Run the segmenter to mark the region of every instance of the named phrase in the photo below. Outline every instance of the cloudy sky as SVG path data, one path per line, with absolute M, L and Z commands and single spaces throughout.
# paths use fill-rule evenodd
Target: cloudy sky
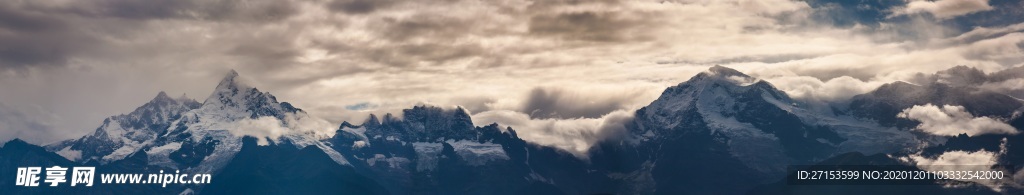
M 728 0 L 652 1 L 612 0 L 583 1 L 569 0 L 528 1 L 520 0 L 201 0 L 9 0 L 0 2 L 0 141 L 18 137 L 40 144 L 81 136 L 94 130 L 108 116 L 130 112 L 164 90 L 173 96 L 184 93 L 202 102 L 228 70 L 235 69 L 253 85 L 330 122 L 362 121 L 370 113 L 394 112 L 420 104 L 463 107 L 471 111 L 478 126 L 496 121 L 516 128 L 525 139 L 571 149 L 585 148 L 659 95 L 664 88 L 683 81 L 715 64 L 731 67 L 766 80 L 799 99 L 811 101 L 840 101 L 886 83 L 965 64 L 989 72 L 1024 64 L 1024 0 L 872 0 L 848 1 Z

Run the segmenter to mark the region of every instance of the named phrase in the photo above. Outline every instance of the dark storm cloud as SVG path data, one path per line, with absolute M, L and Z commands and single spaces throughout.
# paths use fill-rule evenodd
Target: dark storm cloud
M 613 97 L 601 97 L 611 99 L 597 99 L 590 97 L 582 97 L 580 95 L 558 89 L 534 88 L 529 94 L 521 111 L 527 113 L 531 118 L 538 119 L 556 118 L 561 119 L 586 118 L 598 118 L 613 111 L 621 109 L 625 106 L 626 101 Z
M 83 33 L 73 25 L 71 21 L 48 13 L 24 9 L 11 3 L 0 3 L 0 72 L 14 71 L 18 72 L 25 71 L 28 67 L 39 66 L 61 66 L 67 63 L 70 56 L 95 44 L 98 40 L 94 37 Z
M 396 17 L 387 15 L 370 18 L 367 28 L 374 31 L 380 41 L 388 41 L 373 47 L 359 46 L 359 49 L 345 51 L 361 53 L 367 60 L 395 67 L 410 67 L 417 64 L 436 65 L 456 60 L 473 58 L 478 60 L 472 67 L 490 68 L 499 67 L 508 62 L 508 56 L 546 51 L 558 48 L 542 48 L 511 47 L 509 50 L 499 51 L 484 46 L 478 42 L 466 42 L 462 40 L 486 37 L 527 37 L 538 40 L 599 42 L 606 43 L 622 43 L 651 40 L 654 35 L 641 29 L 655 23 L 657 13 L 617 11 L 603 9 L 562 13 L 556 10 L 572 6 L 597 4 L 606 5 L 616 5 L 618 1 L 538 1 L 531 4 L 524 9 L 518 9 L 513 5 L 494 4 L 494 11 L 481 13 L 486 15 L 464 14 L 452 14 L 428 12 L 413 12 L 411 16 Z M 400 4 L 411 4 L 415 2 L 340 0 L 328 3 L 328 9 L 352 14 L 368 14 L 384 7 L 393 8 Z M 416 2 L 418 6 L 435 5 L 449 5 L 459 1 L 426 1 Z M 515 18 L 507 24 L 496 23 L 488 19 Z M 579 47 L 578 43 L 555 46 L 558 47 Z M 516 29 L 517 24 L 527 26 L 526 32 Z
M 284 42 L 285 45 L 277 45 L 274 47 L 269 46 L 278 43 L 282 43 L 281 41 L 265 40 L 266 41 L 257 42 L 241 43 L 235 46 L 229 53 L 234 54 L 253 57 L 257 59 L 263 59 L 290 60 L 299 54 L 297 51 L 289 47 L 289 43 Z
M 24 32 L 40 32 L 51 31 L 66 30 L 67 25 L 64 21 L 57 17 L 41 13 L 28 10 L 24 10 L 19 7 L 4 3 L 6 4 L 0 4 L 0 23 L 8 30 Z
M 580 5 L 589 4 L 617 5 L 619 4 L 620 0 L 550 0 L 546 1 L 535 1 L 530 5 L 530 9 L 541 10 L 547 9 L 564 6 Z
M 0 2 L 0 56 L 0 72 L 22 72 L 32 67 L 58 67 L 66 65 L 68 61 L 84 55 L 112 48 L 112 43 L 139 33 L 149 33 L 143 21 L 174 19 L 178 20 L 256 22 L 269 22 L 281 20 L 297 13 L 296 7 L 288 1 L 238 1 L 234 0 L 216 1 L 185 1 L 167 0 L 149 1 L 127 0 L 105 0 L 103 1 L 72 1 L 69 5 L 55 6 L 33 1 L 10 1 Z
M 274 22 L 286 19 L 297 14 L 299 11 L 295 4 L 291 1 L 273 0 L 241 1 L 239 0 L 230 0 L 217 2 L 209 7 L 211 9 L 200 9 L 208 17 L 202 19 L 223 20 L 229 20 L 255 22 Z
M 373 109 L 379 107 L 379 105 L 374 104 L 367 102 L 362 102 L 360 103 L 349 105 L 344 106 L 345 109 L 350 110 L 364 110 Z
M 472 44 L 458 46 L 452 45 L 440 44 L 434 43 L 436 44 L 416 44 L 404 45 L 397 48 L 400 52 L 400 54 L 411 56 L 418 56 L 419 60 L 435 62 L 442 62 L 472 56 L 479 56 L 483 54 L 484 49 L 478 45 Z M 449 49 L 436 49 L 439 48 L 444 48 L 449 46 Z
M 378 9 L 386 7 L 391 5 L 397 3 L 397 1 L 391 0 L 335 0 L 328 4 L 328 8 L 331 10 L 344 12 L 350 14 L 365 14 L 373 12 Z
M 475 34 L 486 33 L 504 33 L 499 31 L 503 29 L 485 29 L 481 28 L 480 21 L 473 18 L 462 18 L 441 16 L 424 14 L 419 14 L 411 17 L 403 18 L 385 17 L 375 20 L 371 28 L 376 27 L 376 32 L 385 39 L 398 42 L 406 41 L 413 38 L 424 38 L 430 41 L 449 41 L 457 38 Z
M 98 6 L 103 8 L 96 10 L 81 10 L 94 16 L 104 16 L 134 19 L 156 19 L 180 17 L 186 16 L 186 10 L 196 9 L 197 3 L 192 1 L 170 0 L 153 0 L 149 1 L 133 0 L 105 0 L 100 2 Z
M 268 32 L 260 34 L 252 35 L 243 33 L 234 37 L 235 41 L 231 41 L 231 44 L 236 44 L 226 53 L 230 55 L 238 56 L 250 66 L 262 70 L 267 71 L 285 67 L 284 65 L 291 64 L 296 57 L 301 54 L 300 48 L 295 45 L 295 38 L 294 34 L 287 32 Z
M 263 22 L 278 21 L 294 15 L 298 12 L 296 5 L 291 1 L 261 0 L 102 0 L 93 2 L 84 1 L 63 10 L 59 9 L 52 11 L 68 11 L 88 17 L 109 17 L 138 20 L 159 19 L 191 19 L 221 21 L 234 21 Z
M 552 36 L 569 40 L 577 40 L 603 42 L 614 42 L 640 40 L 650 38 L 641 33 L 637 33 L 633 30 L 644 25 L 651 20 L 656 19 L 656 15 L 652 14 L 640 14 L 644 17 L 628 18 L 617 12 L 607 12 L 586 11 L 582 12 L 578 12 L 536 15 L 530 18 L 529 31 L 533 35 Z
M 397 67 L 407 67 L 423 62 L 430 64 L 440 64 L 448 61 L 473 57 L 485 56 L 498 58 L 497 54 L 489 52 L 477 42 L 456 43 L 456 40 L 472 36 L 492 36 L 509 33 L 504 29 L 496 29 L 481 27 L 480 21 L 469 18 L 461 18 L 438 16 L 420 15 L 401 19 L 390 17 L 386 17 L 375 20 L 371 27 L 382 40 L 386 40 L 391 44 L 386 44 L 375 47 L 363 47 L 356 50 L 350 50 L 350 52 L 361 52 L 362 56 L 372 61 Z

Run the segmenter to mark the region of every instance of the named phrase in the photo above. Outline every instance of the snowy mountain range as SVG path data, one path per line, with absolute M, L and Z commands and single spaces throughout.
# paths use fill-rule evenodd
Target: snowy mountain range
M 74 193 L 105 194 L 120 192 L 174 194 L 193 191 L 202 194 L 282 194 L 303 193 L 412 194 L 720 194 L 827 193 L 844 188 L 785 186 L 788 165 L 881 163 L 912 167 L 941 160 L 948 152 L 961 151 L 992 156 L 992 164 L 1019 164 L 1024 161 L 1024 136 L 1018 133 L 949 136 L 928 133 L 931 121 L 908 113 L 927 105 L 966 110 L 950 116 L 984 118 L 1019 129 L 1024 128 L 1024 102 L 1012 93 L 999 91 L 998 85 L 1024 77 L 1013 69 L 990 74 L 962 66 L 932 75 L 923 75 L 916 81 L 885 84 L 874 91 L 854 97 L 849 103 L 826 114 L 806 107 L 805 103 L 786 94 L 770 83 L 726 67 L 716 66 L 666 90 L 656 101 L 636 111 L 634 119 L 626 125 L 628 135 L 604 140 L 592 147 L 585 159 L 556 148 L 535 144 L 519 138 L 514 127 L 499 128 L 499 124 L 476 126 L 465 108 L 448 109 L 420 105 L 403 111 L 400 118 L 391 114 L 372 116 L 357 125 L 348 121 L 334 126 L 241 81 L 233 70 L 220 81 L 212 94 L 201 103 L 187 97 L 172 98 L 163 92 L 131 113 L 109 117 L 91 134 L 41 147 L 13 139 L 0 148 L 0 174 L 11 175 L 16 166 L 89 165 L 113 172 L 176 170 L 186 173 L 213 173 L 212 185 L 175 185 L 165 188 L 146 186 L 107 186 Z M 921 187 L 938 192 L 1021 193 L 1020 183 L 1000 183 L 949 188 L 933 186 Z M 12 194 L 73 192 L 63 188 L 15 188 Z M 898 193 L 900 189 L 868 186 L 856 189 L 874 193 Z M 1024 171 L 1016 171 L 1019 176 L 1024 180 Z M 0 178 L 5 184 L 12 177 Z

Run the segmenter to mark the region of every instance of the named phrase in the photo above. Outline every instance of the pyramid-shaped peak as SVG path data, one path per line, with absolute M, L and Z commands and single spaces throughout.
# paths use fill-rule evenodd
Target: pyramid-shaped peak
M 161 91 L 160 91 L 154 99 L 156 100 L 157 99 L 172 99 L 165 93 L 167 92 Z
M 230 70 L 218 84 L 211 95 L 207 99 L 207 103 L 211 100 L 219 101 L 223 102 L 229 99 L 241 98 L 239 97 L 233 97 L 241 95 L 238 93 L 248 93 L 252 92 L 257 93 L 259 92 L 242 81 L 242 80 L 238 73 L 234 70 Z M 239 101 L 234 103 L 240 103 Z
M 218 110 L 229 110 L 231 117 L 235 117 L 244 116 L 253 119 L 264 116 L 271 116 L 284 120 L 285 114 L 301 112 L 301 110 L 286 102 L 280 102 L 271 94 L 267 92 L 263 92 L 245 82 L 250 80 L 239 76 L 236 71 L 230 70 L 220 82 L 208 98 L 202 103 L 202 107 Z
M 759 79 L 752 77 L 734 69 L 719 65 L 711 66 L 708 70 L 699 73 L 685 82 L 678 84 L 681 85 L 701 85 L 717 83 L 718 84 L 723 84 L 731 86 L 746 86 L 757 83 Z
M 724 77 L 732 76 L 749 77 L 751 77 L 741 72 L 731 68 L 725 67 L 720 65 L 717 65 L 710 67 L 706 72 L 712 75 Z
M 225 79 L 232 79 L 238 76 L 239 75 L 236 70 L 232 69 L 226 74 Z
M 229 71 L 219 83 L 216 89 L 218 90 L 223 89 L 239 88 L 238 87 L 239 83 L 237 80 L 239 74 L 233 69 Z

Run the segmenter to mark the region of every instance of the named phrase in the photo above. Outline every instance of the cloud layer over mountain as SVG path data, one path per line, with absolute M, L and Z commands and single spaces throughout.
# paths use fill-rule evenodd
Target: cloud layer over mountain
M 222 74 L 232 68 L 251 78 L 253 85 L 332 123 L 362 120 L 369 113 L 395 113 L 416 104 L 463 106 L 475 114 L 515 121 L 521 136 L 559 145 L 581 141 L 568 138 L 583 134 L 606 135 L 602 127 L 655 99 L 665 87 L 674 85 L 715 64 L 726 65 L 773 83 L 796 98 L 818 102 L 841 101 L 887 82 L 912 79 L 917 73 L 932 73 L 961 64 L 991 72 L 1022 65 L 1024 58 L 1024 1 L 895 1 L 890 3 L 838 1 L 740 0 L 623 1 L 615 0 L 580 1 L 466 0 L 426 1 L 382 0 L 270 0 L 160 1 L 106 0 L 102 1 L 0 1 L 0 92 L 0 103 L 18 110 L 42 125 L 28 125 L 4 121 L 0 141 L 37 132 L 57 132 L 34 141 L 44 143 L 76 137 L 92 131 L 104 117 L 130 111 L 161 90 L 175 94 L 206 95 Z M 578 124 L 576 130 L 552 132 L 551 126 Z M 994 83 L 992 89 L 1013 85 Z

